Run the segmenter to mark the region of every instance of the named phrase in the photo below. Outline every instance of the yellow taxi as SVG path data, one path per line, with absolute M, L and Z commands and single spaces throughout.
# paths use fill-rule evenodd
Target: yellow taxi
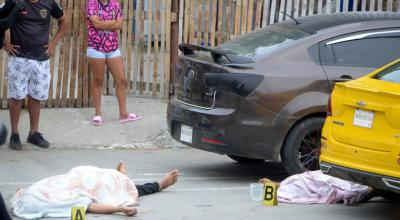
M 399 59 L 359 79 L 347 82 L 337 83 L 329 100 L 326 120 L 322 131 L 320 165 L 322 172 L 333 176 L 371 186 L 381 191 L 386 198 L 399 201 L 400 197 L 400 59 Z

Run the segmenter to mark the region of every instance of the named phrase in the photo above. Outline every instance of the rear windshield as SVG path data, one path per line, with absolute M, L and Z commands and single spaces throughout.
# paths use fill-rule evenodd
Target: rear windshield
M 283 45 L 307 36 L 311 35 L 310 33 L 297 29 L 290 28 L 277 25 L 272 25 L 267 27 L 250 33 L 242 36 L 239 38 L 228 42 L 223 44 L 215 50 L 222 50 L 239 56 L 243 56 L 252 58 L 256 60 L 268 53 L 278 48 Z
M 400 83 L 400 63 L 397 63 L 384 70 L 378 74 L 373 77 L 376 79 L 397 83 Z

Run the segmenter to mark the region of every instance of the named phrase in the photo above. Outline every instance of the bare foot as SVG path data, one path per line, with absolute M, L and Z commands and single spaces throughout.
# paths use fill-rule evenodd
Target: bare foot
M 168 187 L 174 184 L 178 181 L 178 170 L 174 170 L 170 172 L 164 177 L 164 178 L 158 181 L 158 182 L 160 186 L 160 191 L 163 190 Z
M 128 216 L 135 216 L 137 213 L 137 209 L 128 207 L 122 207 L 122 212 L 123 212 Z
M 120 161 L 118 164 L 117 169 L 118 171 L 124 174 L 126 174 L 126 170 L 124 162 Z
M 126 113 L 120 114 L 119 117 L 120 121 L 122 119 L 125 119 L 129 117 L 129 113 L 127 111 Z
M 259 180 L 259 183 L 265 184 L 269 183 L 273 183 L 274 184 L 278 187 L 280 186 L 280 183 L 279 182 L 275 182 L 267 178 L 263 178 Z
M 259 183 L 265 184 L 267 183 L 271 183 L 274 182 L 267 178 L 263 178 L 259 180 Z

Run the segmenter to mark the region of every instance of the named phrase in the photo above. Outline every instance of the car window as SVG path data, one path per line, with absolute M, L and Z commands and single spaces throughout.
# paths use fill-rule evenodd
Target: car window
M 332 45 L 333 55 L 335 64 L 340 65 L 365 66 L 376 66 L 376 67 L 384 65 L 390 61 L 395 59 L 400 56 L 400 37 L 384 37 L 380 38 L 374 38 L 357 40 L 340 43 Z
M 356 38 L 359 36 L 367 35 L 368 32 L 354 34 L 338 38 L 338 40 L 331 40 L 321 45 L 321 58 L 322 64 L 327 65 L 349 66 L 370 67 L 379 67 L 384 65 L 391 61 L 400 57 L 400 31 L 387 31 L 390 33 L 388 34 L 373 35 L 362 38 Z M 341 39 L 345 39 L 342 42 Z
M 397 83 L 400 83 L 400 63 L 396 63 L 398 64 L 393 65 L 374 76 L 375 79 Z
M 234 40 L 226 42 L 215 50 L 222 50 L 228 52 L 234 53 L 236 55 L 241 56 L 250 57 L 256 60 L 264 55 L 273 51 L 283 45 L 299 39 L 303 38 L 312 34 L 313 33 L 306 32 L 299 29 L 290 28 L 277 25 L 272 25 L 265 28 L 252 32 Z

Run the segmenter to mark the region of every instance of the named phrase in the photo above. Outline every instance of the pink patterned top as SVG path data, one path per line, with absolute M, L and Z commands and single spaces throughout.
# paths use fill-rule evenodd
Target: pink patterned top
M 88 47 L 92 48 L 98 51 L 108 53 L 117 50 L 119 47 L 119 42 L 118 31 L 97 30 L 93 25 L 89 19 L 89 17 L 94 16 L 98 16 L 102 21 L 111 20 L 116 20 L 122 16 L 120 5 L 117 0 L 108 0 L 108 4 L 104 5 L 100 0 L 87 0 L 86 10 L 88 29 Z

